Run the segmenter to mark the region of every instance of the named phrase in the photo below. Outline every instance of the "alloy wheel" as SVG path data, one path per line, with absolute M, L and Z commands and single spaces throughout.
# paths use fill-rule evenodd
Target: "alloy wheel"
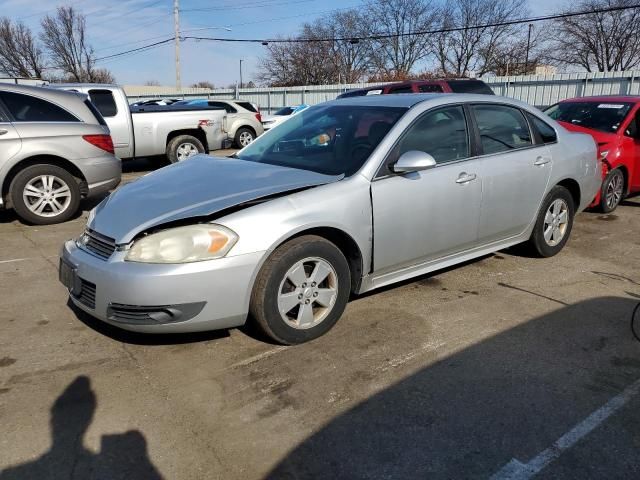
M 280 285 L 278 292 L 278 309 L 283 320 L 292 327 L 298 329 L 306 329 L 314 327 L 326 319 L 335 304 L 338 293 L 338 276 L 332 265 L 322 258 L 314 257 L 309 257 L 295 263 L 286 273 Z
M 567 203 L 562 199 L 556 199 L 549 207 L 545 215 L 543 230 L 543 235 L 546 243 L 550 246 L 555 246 L 559 244 L 565 236 L 569 222 L 569 211 Z
M 71 203 L 71 191 L 68 184 L 60 178 L 54 175 L 40 175 L 30 180 L 25 186 L 23 190 L 23 199 L 25 204 L 30 211 L 35 214 L 42 217 L 55 217 L 65 212 Z
M 607 186 L 605 194 L 605 199 L 608 210 L 613 210 L 618 205 L 622 198 L 624 185 L 624 181 L 622 175 L 617 171 L 611 178 Z
M 182 161 L 186 159 L 199 153 L 198 149 L 194 144 L 190 143 L 182 143 L 177 147 L 176 154 L 178 161 Z
M 253 142 L 253 137 L 251 133 L 246 131 L 244 131 L 240 133 L 239 138 L 239 143 L 244 147 L 248 145 Z

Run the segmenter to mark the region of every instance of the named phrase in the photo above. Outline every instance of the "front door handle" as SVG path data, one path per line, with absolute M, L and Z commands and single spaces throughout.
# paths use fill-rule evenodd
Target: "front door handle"
M 550 162 L 551 160 L 549 157 L 539 156 L 534 163 L 535 166 L 541 166 L 546 164 Z
M 470 173 L 472 174 L 467 174 L 466 172 L 462 172 L 459 176 L 456 181 L 456 183 L 461 184 L 465 184 L 470 182 L 476 179 L 477 178 L 476 174 Z
M 4 129 L 0 129 L 0 135 L 3 135 L 8 133 L 8 130 Z

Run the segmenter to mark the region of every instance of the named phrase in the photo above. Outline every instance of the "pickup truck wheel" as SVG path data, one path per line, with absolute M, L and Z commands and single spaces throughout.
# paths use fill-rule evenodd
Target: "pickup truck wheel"
M 190 157 L 200 153 L 204 153 L 204 145 L 196 138 L 189 135 L 181 135 L 170 140 L 167 146 L 167 157 L 171 163 L 179 162 L 187 159 Z
M 253 131 L 247 128 L 243 127 L 238 129 L 235 136 L 235 143 L 237 148 L 244 148 L 255 140 L 255 135 Z
M 81 198 L 81 192 L 76 178 L 69 172 L 58 166 L 45 164 L 39 164 L 30 166 L 19 172 L 13 180 L 10 187 L 10 196 L 13 207 L 17 215 L 26 222 L 37 225 L 60 223 L 70 219 L 78 210 Z
M 346 306 L 351 290 L 350 271 L 347 261 L 342 253 L 334 244 L 319 236 L 305 235 L 294 239 L 277 248 L 267 260 L 260 271 L 253 288 L 250 305 L 250 311 L 252 318 L 264 333 L 279 343 L 288 345 L 306 342 L 319 337 L 329 331 L 341 316 Z
M 618 168 L 610 171 L 606 177 L 602 185 L 601 191 L 600 210 L 604 213 L 610 213 L 614 211 L 621 201 L 624 195 L 624 176 L 621 170 Z
M 543 202 L 540 210 L 532 233 L 529 241 L 534 253 L 541 257 L 550 257 L 555 255 L 560 252 L 567 242 L 571 233 L 575 212 L 575 208 L 573 198 L 568 190 L 561 186 L 556 186 L 549 193 Z

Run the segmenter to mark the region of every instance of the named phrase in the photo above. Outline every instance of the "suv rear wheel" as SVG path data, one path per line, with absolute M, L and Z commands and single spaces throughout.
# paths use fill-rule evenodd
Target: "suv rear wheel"
M 46 164 L 39 164 L 30 166 L 19 172 L 13 180 L 10 187 L 10 197 L 14 210 L 21 219 L 32 224 L 43 225 L 63 222 L 71 218 L 78 210 L 81 198 L 81 192 L 76 178 L 66 170 L 58 166 Z
M 254 132 L 250 128 L 242 127 L 237 130 L 235 137 L 235 143 L 237 148 L 243 148 L 245 147 L 255 140 L 256 136 Z

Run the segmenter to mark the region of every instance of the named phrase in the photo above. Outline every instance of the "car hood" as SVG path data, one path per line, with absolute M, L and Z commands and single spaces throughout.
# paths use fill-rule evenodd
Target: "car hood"
M 343 176 L 324 175 L 310 171 L 228 158 L 213 157 L 206 155 L 197 155 L 187 160 L 158 170 L 120 188 L 99 204 L 88 226 L 94 231 L 112 238 L 119 244 L 128 243 L 138 234 L 152 227 L 171 222 L 196 217 L 205 217 L 246 202 L 273 195 L 334 182 L 340 180 Z

